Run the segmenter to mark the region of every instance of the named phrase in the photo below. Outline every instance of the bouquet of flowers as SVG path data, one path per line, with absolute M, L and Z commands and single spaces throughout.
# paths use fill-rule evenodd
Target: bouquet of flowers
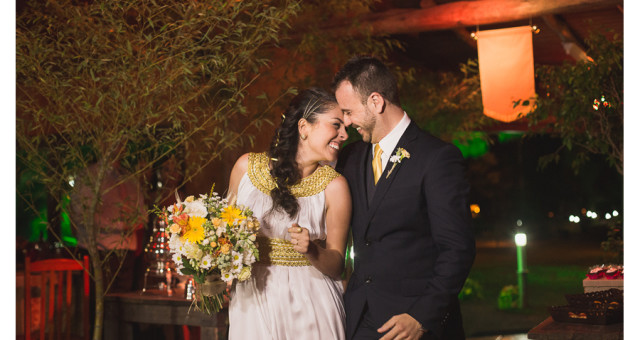
M 177 203 L 162 209 L 155 207 L 154 211 L 169 227 L 170 236 L 169 245 L 172 258 L 181 274 L 192 275 L 196 285 L 196 308 L 210 314 L 221 310 L 227 284 L 236 279 L 243 282 L 251 277 L 251 265 L 259 259 L 256 241 L 256 234 L 259 228 L 259 222 L 249 209 L 230 203 L 212 190 L 211 195 L 201 195 L 198 199 L 191 195 L 183 201 L 176 195 Z

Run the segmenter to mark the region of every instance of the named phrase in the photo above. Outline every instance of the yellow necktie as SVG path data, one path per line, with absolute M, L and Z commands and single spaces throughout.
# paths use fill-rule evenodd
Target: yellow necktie
M 373 172 L 374 178 L 374 182 L 377 186 L 377 183 L 382 173 L 382 165 L 381 160 L 382 150 L 378 143 L 377 145 L 376 143 L 374 150 L 374 157 L 372 161 Z

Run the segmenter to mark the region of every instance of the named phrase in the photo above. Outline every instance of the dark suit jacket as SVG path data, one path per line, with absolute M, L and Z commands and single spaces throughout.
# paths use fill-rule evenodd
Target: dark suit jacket
M 353 202 L 353 210 L 351 223 L 355 255 L 354 270 L 345 293 L 345 306 L 347 315 L 346 336 L 351 339 L 366 303 L 376 324 L 380 326 L 394 315 L 407 313 L 420 322 L 435 337 L 441 339 L 464 339 L 464 335 L 457 296 L 465 281 L 475 257 L 475 246 L 468 200 L 469 187 L 464 175 L 464 163 L 461 153 L 454 145 L 444 142 L 422 130 L 412 121 L 395 148 L 405 148 L 410 154 L 387 176 L 394 163 L 389 161 L 377 185 L 371 203 L 367 198 L 366 167 L 370 167 L 371 144 L 360 141 L 348 145 L 341 153 L 337 168 L 348 180 Z

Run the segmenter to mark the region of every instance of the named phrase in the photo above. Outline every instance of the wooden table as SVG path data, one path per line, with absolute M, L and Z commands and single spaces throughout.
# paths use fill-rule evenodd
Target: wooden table
M 133 323 L 143 323 L 154 324 L 200 326 L 200 339 L 218 339 L 218 326 L 225 327 L 226 313 L 224 309 L 217 315 L 208 315 L 193 309 L 189 312 L 192 301 L 182 298 L 182 294 L 176 291 L 176 295 L 172 297 L 157 295 L 143 295 L 139 292 L 115 293 L 106 295 L 104 303 L 104 340 L 133 340 Z
M 623 322 L 619 323 L 607 325 L 596 325 L 556 322 L 551 317 L 549 317 L 528 332 L 528 339 L 559 340 L 564 340 L 568 339 L 575 340 L 623 340 Z

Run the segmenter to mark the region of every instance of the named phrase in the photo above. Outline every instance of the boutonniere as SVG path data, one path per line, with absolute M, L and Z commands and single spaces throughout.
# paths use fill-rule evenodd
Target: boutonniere
M 393 164 L 392 168 L 387 172 L 386 178 L 390 177 L 389 176 L 395 168 L 397 164 L 401 163 L 403 159 L 408 158 L 410 158 L 410 153 L 406 150 L 403 148 L 397 148 L 396 153 L 390 157 L 389 162 L 390 160 Z

